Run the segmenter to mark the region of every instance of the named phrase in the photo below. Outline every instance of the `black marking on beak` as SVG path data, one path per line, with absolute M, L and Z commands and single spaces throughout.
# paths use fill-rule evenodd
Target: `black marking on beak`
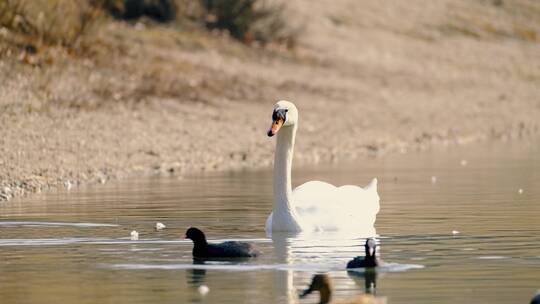
M 270 137 L 274 136 L 278 131 L 281 126 L 285 123 L 286 119 L 286 114 L 288 111 L 288 109 L 276 109 L 273 111 L 272 118 L 272 125 L 270 129 L 268 130 L 267 135 Z

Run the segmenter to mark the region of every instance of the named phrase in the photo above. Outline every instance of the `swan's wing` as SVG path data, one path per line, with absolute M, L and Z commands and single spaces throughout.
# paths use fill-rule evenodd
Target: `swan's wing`
M 347 185 L 337 188 L 338 192 L 338 196 L 340 197 L 340 202 L 349 206 L 350 206 L 351 210 L 358 210 L 358 207 L 360 207 L 363 214 L 371 214 L 376 215 L 379 211 L 380 206 L 379 205 L 380 198 L 377 191 L 377 182 L 375 178 L 369 185 L 363 188 L 358 186 L 351 185 Z
M 327 183 L 319 181 L 311 181 L 301 185 L 293 191 L 293 199 L 296 210 L 299 215 L 304 220 L 315 227 L 324 230 L 344 230 L 342 229 L 356 230 L 366 228 L 373 228 L 376 216 L 379 210 L 379 197 L 377 191 L 377 181 L 375 178 L 369 185 L 364 188 L 352 185 L 348 185 L 337 187 Z
M 319 181 L 309 181 L 297 187 L 293 191 L 293 201 L 295 206 L 297 210 L 300 214 L 307 213 L 311 212 L 316 210 L 313 208 L 318 208 L 333 200 L 335 192 L 338 188 L 333 185 L 325 182 Z

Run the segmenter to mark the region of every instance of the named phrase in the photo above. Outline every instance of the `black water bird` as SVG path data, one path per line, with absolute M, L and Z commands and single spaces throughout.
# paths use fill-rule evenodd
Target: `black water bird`
M 348 262 L 347 267 L 348 269 L 355 268 L 368 268 L 380 266 L 384 263 L 376 257 L 376 241 L 372 238 L 367 238 L 365 245 L 365 257 L 360 256 L 356 257 L 352 260 Z
M 531 300 L 530 304 L 540 304 L 540 290 L 538 290 L 535 295 Z
M 191 227 L 186 232 L 185 238 L 193 241 L 194 245 L 192 253 L 194 257 L 199 258 L 245 258 L 258 256 L 260 252 L 252 243 L 233 241 L 229 241 L 217 244 L 208 244 L 204 233 L 197 228 Z

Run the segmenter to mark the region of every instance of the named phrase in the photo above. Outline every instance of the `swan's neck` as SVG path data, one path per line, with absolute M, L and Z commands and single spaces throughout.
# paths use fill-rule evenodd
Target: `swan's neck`
M 274 223 L 277 217 L 283 219 L 288 217 L 294 220 L 296 217 L 296 213 L 292 204 L 291 168 L 292 164 L 295 137 L 297 126 L 293 124 L 293 126 L 282 127 L 278 133 L 277 138 L 274 165 L 273 190 L 274 198 L 273 204 L 274 220 Z

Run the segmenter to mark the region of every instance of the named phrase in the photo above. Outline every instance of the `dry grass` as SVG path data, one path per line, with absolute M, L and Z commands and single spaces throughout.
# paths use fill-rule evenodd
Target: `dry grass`
M 462 35 L 477 39 L 487 40 L 506 39 L 515 39 L 530 42 L 537 42 L 538 38 L 537 34 L 540 30 L 540 2 L 535 2 L 519 0 L 510 1 L 496 0 L 492 1 L 480 0 L 475 0 L 468 4 L 468 10 L 464 10 L 457 4 L 448 7 L 448 16 L 446 22 L 440 25 L 439 29 L 442 33 L 450 36 L 455 35 Z
M 27 41 L 37 47 L 44 45 L 59 45 L 69 47 L 76 47 L 84 35 L 96 22 L 101 13 L 100 9 L 89 1 L 85 0 L 4 0 L 1 5 L 0 21 L 0 25 L 13 33 L 23 35 L 27 38 Z

